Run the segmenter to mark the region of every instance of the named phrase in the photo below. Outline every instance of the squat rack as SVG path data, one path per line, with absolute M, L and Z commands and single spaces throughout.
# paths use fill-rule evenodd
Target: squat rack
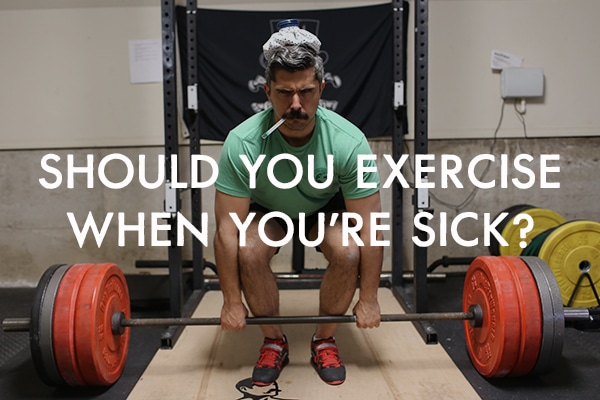
M 177 246 L 177 214 L 181 208 L 181 189 L 172 188 L 169 179 L 165 184 L 165 211 L 170 213 L 167 223 L 170 227 L 168 238 L 172 244 L 168 249 L 169 297 L 170 313 L 173 318 L 189 317 L 197 307 L 206 292 L 218 288 L 218 283 L 204 277 L 204 268 L 212 264 L 204 260 L 202 244 L 196 238 L 192 239 L 192 263 L 183 260 L 181 248 Z M 395 183 L 392 189 L 392 272 L 388 277 L 382 274 L 381 285 L 390 288 L 406 312 L 427 313 L 427 249 L 414 246 L 414 263 L 412 285 L 404 282 L 403 241 L 403 189 L 399 183 Z M 164 118 L 164 145 L 166 176 L 170 178 L 173 156 L 179 154 L 176 40 L 176 0 L 161 0 Z M 414 55 L 414 84 L 414 154 L 426 154 L 428 150 L 428 0 L 414 0 Z M 407 33 L 405 29 L 409 13 L 409 3 L 404 0 L 392 0 L 394 66 L 393 70 L 395 90 L 392 152 L 395 160 L 399 159 L 404 149 L 404 135 L 408 130 L 404 116 L 406 109 L 405 97 L 407 76 L 406 59 Z M 195 96 L 199 79 L 196 52 L 197 0 L 186 0 L 187 62 L 188 67 L 185 73 L 188 79 L 187 95 Z M 191 101 L 185 111 L 192 120 L 188 124 L 190 155 L 201 154 L 200 135 L 197 101 Z M 318 288 L 318 277 L 300 273 L 293 276 L 294 283 L 287 282 L 280 283 L 281 288 Z M 201 188 L 190 188 L 191 220 L 194 226 L 201 226 Z M 427 343 L 437 343 L 437 334 L 429 322 L 415 320 L 414 324 Z M 413 193 L 413 204 L 414 214 L 429 209 L 428 191 L 421 189 Z M 161 337 L 161 347 L 171 348 L 181 333 L 182 326 L 170 326 Z M 303 249 L 294 245 L 292 263 L 295 270 L 303 271 L 304 256 Z M 185 298 L 184 264 L 192 268 L 192 293 Z M 414 234 L 422 238 L 425 233 L 415 228 Z M 427 175 L 423 174 L 414 180 L 427 181 Z

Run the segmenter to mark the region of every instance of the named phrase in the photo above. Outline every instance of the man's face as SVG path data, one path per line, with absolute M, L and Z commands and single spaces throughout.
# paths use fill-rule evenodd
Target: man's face
M 275 122 L 281 118 L 286 118 L 285 122 L 279 129 L 288 142 L 293 145 L 301 145 L 309 140 L 315 125 L 315 115 L 324 86 L 324 82 L 319 82 L 315 77 L 315 68 L 313 67 L 301 71 L 291 72 L 280 69 L 276 71 L 274 80 L 270 82 L 270 86 L 265 84 L 264 88 L 268 98 L 272 104 L 275 114 Z

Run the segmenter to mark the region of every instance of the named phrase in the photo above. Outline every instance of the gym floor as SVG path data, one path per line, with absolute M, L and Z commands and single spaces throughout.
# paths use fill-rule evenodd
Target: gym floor
M 477 393 L 483 399 L 596 399 L 598 394 L 597 379 L 600 374 L 600 342 L 595 331 L 584 332 L 571 328 L 566 329 L 562 357 L 557 368 L 547 376 L 488 380 L 482 377 L 472 367 L 466 351 L 461 322 L 455 321 L 434 322 L 440 343 Z M 132 330 L 129 354 L 123 375 L 112 387 L 96 389 L 82 388 L 51 388 L 44 385 L 37 377 L 31 360 L 27 333 L 0 333 L 0 399 L 11 399 L 126 399 L 140 378 L 158 349 L 161 328 L 138 328 Z M 449 274 L 445 281 L 429 283 L 430 311 L 455 311 L 461 308 L 462 285 L 464 277 L 460 274 Z M 33 289 L 0 289 L 0 319 L 28 315 L 34 291 Z M 161 316 L 156 312 L 150 313 L 137 310 L 135 316 Z M 431 380 L 436 380 L 436 370 L 432 368 L 429 374 Z

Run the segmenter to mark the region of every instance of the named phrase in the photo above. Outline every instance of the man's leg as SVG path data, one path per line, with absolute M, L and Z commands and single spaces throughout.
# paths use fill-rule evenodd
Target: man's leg
M 324 240 L 319 247 L 329 263 L 323 278 L 320 290 L 320 298 L 319 315 L 344 315 L 348 309 L 355 293 L 358 281 L 360 260 L 360 248 L 351 240 L 348 246 L 342 246 L 342 225 L 339 221 L 332 227 L 328 225 L 325 229 Z M 333 336 L 339 324 L 328 323 L 317 325 L 316 337 L 325 338 Z
M 349 307 L 357 287 L 360 261 L 360 248 L 352 242 L 347 246 L 342 246 L 342 223 L 336 223 L 333 227 L 329 226 L 325 228 L 324 239 L 320 247 L 329 264 L 323 278 L 320 290 L 320 298 L 319 315 L 344 315 Z M 317 324 L 316 331 L 311 344 L 311 361 L 322 380 L 331 385 L 339 385 L 345 381 L 345 367 L 339 356 L 334 337 L 338 324 L 331 323 Z
M 246 231 L 246 246 L 240 246 L 238 250 L 242 291 L 252 314 L 257 317 L 270 316 L 279 316 L 279 293 L 275 278 L 270 267 L 270 262 L 278 249 L 266 245 L 258 235 L 258 222 L 263 214 L 257 214 Z M 288 346 L 280 325 L 259 325 L 265 338 L 260 351 L 260 356 L 255 366 L 252 377 L 254 384 L 261 386 L 269 385 L 277 379 L 282 369 L 288 362 Z M 272 240 L 279 240 L 284 237 L 283 229 L 277 222 L 270 220 L 265 226 L 265 234 Z
M 279 291 L 270 264 L 272 258 L 276 253 L 277 249 L 269 246 L 263 242 L 258 233 L 258 222 L 263 215 L 259 213 L 255 216 L 246 233 L 246 246 L 240 246 L 239 250 L 240 278 L 244 296 L 253 315 L 258 317 L 279 315 Z M 284 232 L 280 225 L 271 218 L 265 226 L 265 234 L 272 240 L 281 240 L 284 236 Z M 260 325 L 265 337 L 274 338 L 283 338 L 281 326 L 277 325 Z

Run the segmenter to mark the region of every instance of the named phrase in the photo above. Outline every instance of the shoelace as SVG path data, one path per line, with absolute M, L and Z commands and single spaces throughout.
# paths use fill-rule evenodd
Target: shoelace
M 325 346 L 321 345 L 316 347 L 315 352 L 320 365 L 324 368 L 337 367 L 341 366 L 340 357 L 339 359 L 338 349 L 334 345 L 330 345 L 326 344 Z
M 280 363 L 282 354 L 282 347 L 275 345 L 264 345 L 261 349 L 259 359 L 257 363 L 261 368 L 278 368 L 278 364 Z

